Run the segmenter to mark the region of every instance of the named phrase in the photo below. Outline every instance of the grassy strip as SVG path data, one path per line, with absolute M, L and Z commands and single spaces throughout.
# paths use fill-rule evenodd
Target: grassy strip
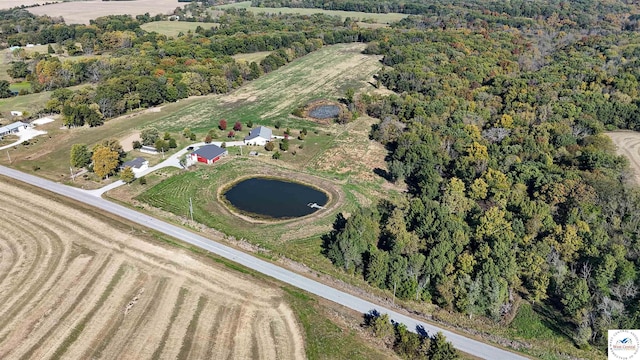
M 166 344 L 166 340 L 168 339 L 173 323 L 177 317 L 184 302 L 188 290 L 184 288 L 181 288 L 171 316 L 169 322 L 169 324 L 166 328 L 158 347 L 154 352 L 151 358 L 154 359 L 159 359 Z
M 372 348 L 366 344 L 364 340 L 358 336 L 354 330 L 344 330 L 338 326 L 324 315 L 316 299 L 299 290 L 288 287 L 283 287 L 287 301 L 292 307 L 298 318 L 305 332 L 306 344 L 306 352 L 307 358 L 311 360 L 328 359 L 348 359 L 355 360 L 360 359 L 364 360 L 389 359 L 389 354 Z
M 181 360 L 185 360 L 189 358 L 189 354 L 192 346 L 196 329 L 200 315 L 204 308 L 208 300 L 208 299 L 201 295 L 199 298 L 196 309 L 186 331 L 184 339 L 179 353 L 177 359 Z
M 125 265 L 122 264 L 110 282 L 98 301 L 91 310 L 72 330 L 59 347 L 57 348 L 52 357 L 54 359 L 59 359 L 76 340 L 82 332 L 89 321 L 100 308 L 113 291 L 122 278 L 125 272 Z

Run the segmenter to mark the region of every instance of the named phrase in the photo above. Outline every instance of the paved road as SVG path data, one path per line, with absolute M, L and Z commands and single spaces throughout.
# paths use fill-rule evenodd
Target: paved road
M 204 249 L 249 268 L 316 295 L 337 303 L 361 313 L 366 313 L 372 310 L 376 310 L 381 313 L 388 313 L 392 320 L 405 324 L 409 329 L 414 331 L 420 326 L 431 335 L 441 331 L 456 348 L 467 353 L 486 359 L 515 360 L 526 359 L 525 357 L 509 352 L 417 320 L 370 302 L 320 283 L 245 253 L 221 244 L 176 226 L 128 208 L 111 202 L 78 189 L 50 181 L 5 167 L 0 165 L 0 175 L 4 175 L 73 199 L 122 217 L 134 222 Z

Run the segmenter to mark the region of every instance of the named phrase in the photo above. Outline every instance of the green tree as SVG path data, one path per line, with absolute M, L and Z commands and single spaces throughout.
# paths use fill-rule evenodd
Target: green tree
M 94 150 L 92 157 L 93 165 L 93 169 L 96 174 L 102 179 L 108 176 L 113 173 L 116 169 L 119 163 L 119 157 L 118 152 L 112 150 L 108 147 L 98 145 Z
M 91 160 L 91 153 L 88 148 L 86 144 L 75 144 L 71 146 L 70 158 L 70 162 L 72 167 L 84 167 L 90 164 Z
M 163 139 L 157 139 L 154 145 L 155 148 L 160 152 L 165 152 L 169 150 L 170 149 L 169 144 L 169 142 L 168 142 Z
M 7 72 L 11 78 L 15 79 L 22 78 L 26 78 L 30 73 L 30 71 L 27 63 L 20 61 L 16 62 L 12 62 L 11 65 L 7 71 Z
M 274 142 L 270 141 L 269 142 L 265 144 L 265 150 L 269 151 L 273 151 L 275 147 L 275 146 Z
M 282 154 L 278 151 L 277 151 L 272 155 L 272 159 L 278 160 L 279 158 L 280 160 L 281 155 Z
M 454 360 L 460 358 L 458 351 L 455 349 L 451 343 L 447 341 L 445 336 L 439 331 L 431 340 L 429 349 L 427 354 L 427 358 L 431 360 Z
M 120 175 L 120 179 L 126 183 L 130 183 L 134 181 L 135 179 L 135 175 L 131 167 L 127 166 L 121 171 Z
M 10 89 L 10 85 L 8 81 L 4 80 L 0 80 L 0 98 L 6 98 L 12 96 L 12 93 Z
M 282 139 L 279 145 L 279 148 L 283 151 L 287 151 L 289 148 L 289 140 L 285 138 L 286 139 Z
M 143 130 L 142 130 L 141 134 L 140 134 L 142 142 L 142 144 L 147 146 L 155 144 L 155 143 L 159 138 L 159 133 L 157 129 L 153 128 L 148 128 Z
M 48 54 L 55 54 L 55 50 L 53 48 L 51 44 L 48 44 L 47 51 Z

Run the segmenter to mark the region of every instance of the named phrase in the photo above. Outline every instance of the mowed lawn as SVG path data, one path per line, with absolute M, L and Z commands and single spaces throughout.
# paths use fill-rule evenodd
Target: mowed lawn
M 399 21 L 408 16 L 407 14 L 395 13 L 384 13 L 378 14 L 374 13 L 354 12 L 348 11 L 328 10 L 309 8 L 295 8 L 281 7 L 277 8 L 257 7 L 251 7 L 251 1 L 243 1 L 245 2 L 240 2 L 223 5 L 215 7 L 216 9 L 237 8 L 243 8 L 255 13 L 286 14 L 293 14 L 310 15 L 320 13 L 332 16 L 339 16 L 343 19 L 350 17 L 351 19 L 364 20 L 371 20 L 378 23 L 386 24 Z
M 188 31 L 195 32 L 196 28 L 200 26 L 205 29 L 208 29 L 212 27 L 216 27 L 220 24 L 211 22 L 196 22 L 174 21 L 155 21 L 141 25 L 142 29 L 148 32 L 156 32 L 163 35 L 170 36 L 176 36 L 182 32 L 186 34 Z

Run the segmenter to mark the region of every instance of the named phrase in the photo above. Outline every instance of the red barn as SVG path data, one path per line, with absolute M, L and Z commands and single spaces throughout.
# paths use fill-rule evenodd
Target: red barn
M 228 151 L 225 149 L 215 145 L 205 145 L 192 153 L 190 155 L 193 162 L 199 162 L 207 164 L 212 164 L 217 161 L 223 156 L 228 155 Z

